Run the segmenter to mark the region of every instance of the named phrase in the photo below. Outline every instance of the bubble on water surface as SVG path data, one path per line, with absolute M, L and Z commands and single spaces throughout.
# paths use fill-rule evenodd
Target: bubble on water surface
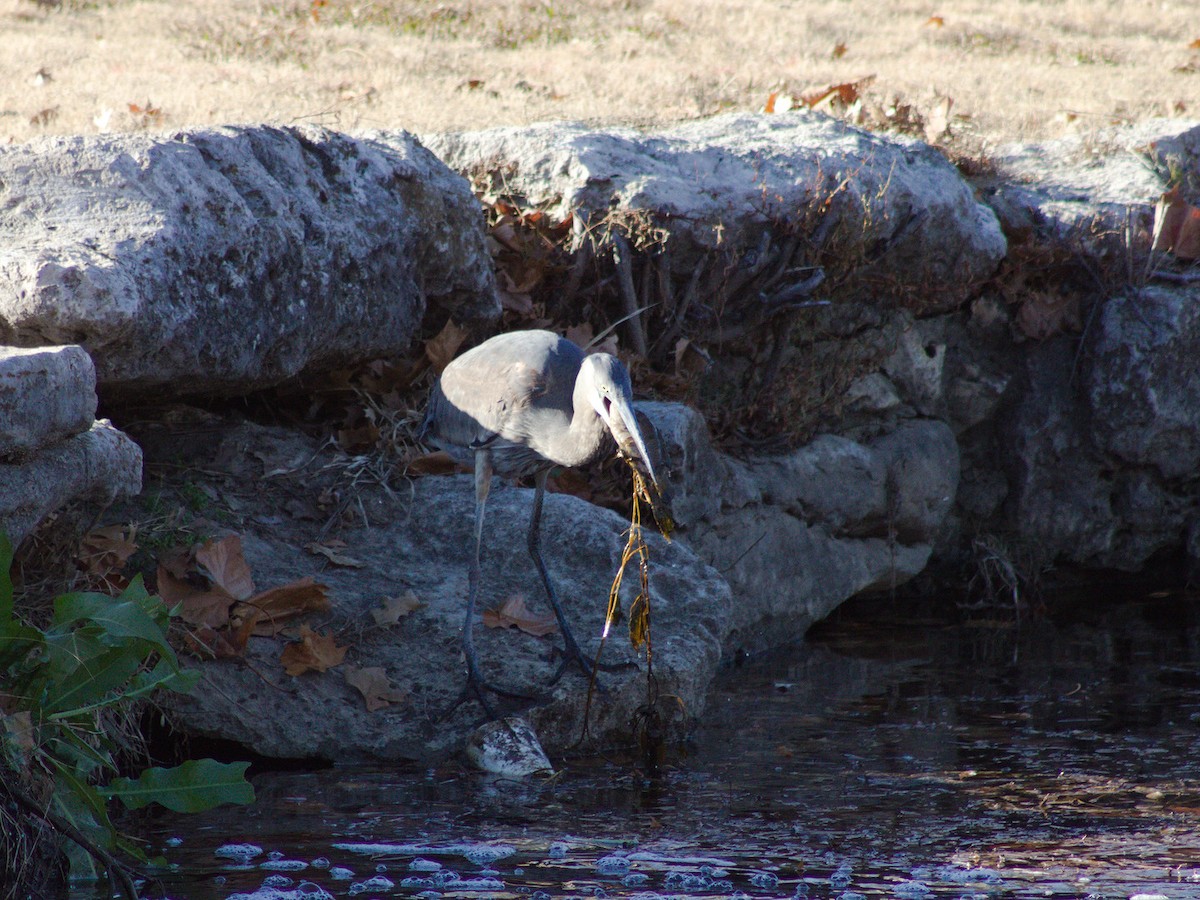
M 275 871 L 299 871 L 308 867 L 308 862 L 301 860 L 297 860 L 278 858 L 271 858 L 259 864 L 260 869 Z
M 470 862 L 483 866 L 489 865 L 516 853 L 516 849 L 509 845 L 501 845 L 478 844 L 466 847 L 461 854 Z
M 932 892 L 930 888 L 922 882 L 913 880 L 898 883 L 893 890 L 896 896 L 902 900 L 921 900 L 926 897 Z
M 775 874 L 767 872 L 757 872 L 750 875 L 751 884 L 758 888 L 770 890 L 777 887 L 779 879 Z
M 293 883 L 291 879 L 281 874 L 271 875 L 264 879 L 263 886 L 268 887 L 280 888 L 289 887 Z
M 624 877 L 622 883 L 628 887 L 633 887 L 645 885 L 649 882 L 649 877 L 646 873 L 638 872 L 631 872 Z
M 597 873 L 604 875 L 621 875 L 629 872 L 631 864 L 629 859 L 624 856 L 611 855 L 599 858 L 596 862 L 595 866 Z
M 556 841 L 551 843 L 548 849 L 548 857 L 556 859 L 566 858 L 569 848 L 568 844 L 562 841 Z
M 330 877 L 336 880 L 350 880 L 354 875 L 353 871 L 344 867 L 331 867 L 329 870 Z
M 243 863 L 263 853 L 262 848 L 256 845 L 245 843 L 231 843 L 220 846 L 214 852 L 214 856 L 231 859 Z
M 443 867 L 441 863 L 433 860 L 417 857 L 409 862 L 408 867 L 409 871 L 422 872 L 432 872 L 441 870 Z
M 352 896 L 361 893 L 378 891 L 383 892 L 389 891 L 395 886 L 393 881 L 382 875 L 376 875 L 362 882 L 356 882 L 350 885 L 349 892 Z

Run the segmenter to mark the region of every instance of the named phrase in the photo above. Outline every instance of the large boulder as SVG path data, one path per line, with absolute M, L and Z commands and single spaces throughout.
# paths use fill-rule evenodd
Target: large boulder
M 20 346 L 79 342 L 92 353 L 102 393 L 171 395 L 244 392 L 308 372 L 366 358 L 407 352 L 428 303 L 440 304 L 463 320 L 492 320 L 500 313 L 478 206 L 468 186 L 407 134 L 391 134 L 387 143 L 355 139 L 318 128 L 230 128 L 186 130 L 169 137 L 146 134 L 45 138 L 0 150 L 0 341 Z
M 321 566 L 324 559 L 299 550 L 317 526 L 271 512 L 289 504 L 275 502 L 242 525 L 242 544 L 257 585 L 267 588 L 309 574 L 328 586 L 333 605 L 328 628 L 350 649 L 344 664 L 320 674 L 286 675 L 280 661 L 283 639 L 251 638 L 245 660 L 223 660 L 198 664 L 204 681 L 191 695 L 171 699 L 178 725 L 190 732 L 235 740 L 266 756 L 338 760 L 436 759 L 458 751 L 483 714 L 473 700 L 447 714 L 466 681 L 459 643 L 465 614 L 468 561 L 473 552 L 474 490 L 471 476 L 418 478 L 405 492 L 356 487 L 355 506 L 367 514 L 338 533 L 358 567 Z M 704 708 L 706 693 L 718 663 L 732 603 L 726 582 L 680 543 L 649 535 L 654 680 L 648 680 L 646 653 L 632 651 L 624 619 L 607 638 L 601 662 L 631 664 L 599 675 L 604 688 L 589 698 L 588 681 L 573 669 L 552 685 L 558 661 L 552 653 L 561 636 L 533 637 L 513 629 L 489 629 L 475 619 L 475 642 L 486 678 L 505 688 L 538 696 L 524 711 L 548 752 L 555 756 L 576 745 L 586 731 L 585 747 L 632 743 L 643 705 L 664 719 L 666 736 L 678 740 Z M 585 654 L 598 650 L 609 589 L 624 547 L 627 519 L 568 495 L 546 497 L 542 529 L 544 558 Z M 541 583 L 525 547 L 533 491 L 497 483 L 488 502 L 479 613 L 519 593 L 537 613 L 549 613 Z M 209 464 L 298 457 L 315 471 L 334 462 L 293 432 L 245 427 L 228 433 Z M 352 669 L 379 667 L 405 699 L 371 712 L 345 675 Z M 422 606 L 393 625 L 377 625 L 370 611 L 411 590 Z M 635 568 L 623 580 L 626 616 L 638 579 Z M 307 458 L 295 451 L 309 445 Z
M 1082 347 L 1074 340 L 1058 338 L 1029 350 L 998 419 L 1009 488 L 1003 512 L 1008 529 L 1037 550 L 1038 560 L 1048 562 L 1057 558 L 1085 566 L 1137 570 L 1161 551 L 1182 549 L 1200 521 L 1200 496 L 1194 475 L 1200 462 L 1200 378 L 1194 361 L 1200 357 L 1200 318 L 1195 291 L 1173 287 L 1148 287 L 1110 299 L 1097 310 L 1096 323 Z
M 686 278 L 710 254 L 726 260 L 717 290 L 763 267 L 819 261 L 802 252 L 794 257 L 796 235 L 816 241 L 815 253 L 844 276 L 837 287 L 842 296 L 903 297 L 920 310 L 953 308 L 994 271 L 1006 248 L 994 213 L 975 199 L 972 189 L 945 158 L 923 143 L 871 134 L 815 112 L 800 111 L 777 115 L 727 114 L 649 132 L 559 123 L 423 136 L 427 145 L 453 168 L 476 176 L 497 172 L 504 187 L 561 220 L 574 215 L 581 235 L 585 226 L 600 234 L 617 227 L 649 242 L 667 245 L 671 270 Z
M 654 425 L 673 487 L 672 508 L 681 539 L 728 580 L 735 596 L 724 650 L 759 651 L 794 640 L 847 599 L 858 594 L 895 588 L 922 572 L 953 506 L 959 474 L 959 452 L 953 433 L 945 423 L 934 419 L 908 419 L 886 434 L 861 442 L 827 434 L 790 453 L 738 461 L 712 448 L 704 421 L 692 410 L 673 404 L 643 404 L 642 409 Z
M 138 446 L 106 420 L 95 421 L 97 405 L 94 365 L 84 349 L 74 345 L 20 349 L 0 346 L 0 529 L 14 545 L 24 539 L 46 516 L 72 501 L 93 501 L 104 505 L 118 498 L 136 494 L 141 490 L 142 454 Z

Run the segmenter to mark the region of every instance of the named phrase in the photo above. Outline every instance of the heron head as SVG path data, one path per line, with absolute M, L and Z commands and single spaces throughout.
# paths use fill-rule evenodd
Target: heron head
M 658 481 L 637 421 L 633 405 L 631 381 L 627 369 L 616 357 L 606 353 L 594 353 L 584 359 L 581 370 L 581 376 L 587 379 L 588 398 L 597 414 L 603 421 L 622 451 L 641 460 L 651 480 L 657 489 Z

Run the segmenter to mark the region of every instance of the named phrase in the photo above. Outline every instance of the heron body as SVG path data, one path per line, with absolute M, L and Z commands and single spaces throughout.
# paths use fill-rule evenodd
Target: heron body
M 655 477 L 633 409 L 631 383 L 625 366 L 614 356 L 602 353 L 588 355 L 572 342 L 549 331 L 519 331 L 495 336 L 450 362 L 431 393 L 423 430 L 427 441 L 474 467 L 476 492 L 475 547 L 470 571 L 467 610 L 462 639 L 468 671 L 467 691 L 473 691 L 488 712 L 492 711 L 483 694 L 484 689 L 508 696 L 520 696 L 487 684 L 480 673 L 471 635 L 481 578 L 480 559 L 485 508 L 493 472 L 507 477 L 534 476 L 535 492 L 527 544 L 558 620 L 565 644 L 564 665 L 573 661 L 588 675 L 593 671 L 590 661 L 582 654 L 566 620 L 540 553 L 540 521 L 547 476 L 554 466 L 577 466 L 592 462 L 621 445 L 626 452 L 639 456 L 653 481 Z

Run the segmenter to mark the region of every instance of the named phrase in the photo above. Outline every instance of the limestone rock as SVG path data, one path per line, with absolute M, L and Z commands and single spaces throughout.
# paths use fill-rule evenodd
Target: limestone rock
M 43 448 L 24 462 L 17 464 L 0 464 L 0 523 L 14 545 L 20 542 L 46 515 L 70 501 L 85 499 L 105 503 L 118 497 L 137 494 L 141 490 L 142 452 L 135 443 L 105 420 L 95 421 L 90 429 Z
M 853 595 L 898 586 L 919 573 L 928 561 L 939 532 L 952 510 L 959 477 L 959 449 L 949 425 L 934 419 L 902 420 L 894 430 L 867 443 L 827 434 L 788 454 L 740 462 L 713 449 L 703 421 L 691 411 L 668 404 L 641 404 L 640 409 L 653 421 L 661 438 L 673 487 L 678 536 L 727 578 L 736 598 L 724 649 L 763 650 L 798 638 L 813 624 Z
M 466 599 L 468 559 L 473 550 L 474 480 L 469 476 L 418 478 L 404 496 L 383 490 L 360 498 L 365 508 L 381 510 L 377 522 L 343 530 L 339 535 L 362 567 L 325 569 L 287 536 L 301 524 L 245 525 L 241 540 L 257 585 L 267 587 L 310 574 L 329 586 L 339 643 L 351 643 L 347 664 L 383 668 L 390 683 L 411 699 L 370 712 L 338 668 L 294 677 L 286 675 L 279 660 L 283 640 L 252 638 L 247 653 L 250 666 L 224 660 L 200 664 L 204 682 L 191 696 L 170 697 L 180 728 L 236 741 L 271 757 L 352 760 L 437 759 L 458 752 L 483 715 L 477 703 L 466 703 L 444 718 L 466 682 L 459 644 Z M 590 746 L 632 743 L 634 714 L 647 700 L 646 654 L 633 652 L 623 623 L 608 638 L 601 661 L 631 665 L 601 675 L 607 690 L 592 696 L 589 710 L 587 680 L 573 670 L 552 686 L 557 636 L 533 637 L 516 630 L 486 628 L 477 619 L 474 636 L 485 677 L 498 685 L 540 697 L 522 713 L 552 756 L 577 743 L 587 722 Z M 653 666 L 671 737 L 677 740 L 703 711 L 708 685 L 716 670 L 731 605 L 727 584 L 682 544 L 650 536 Z M 568 495 L 548 494 L 543 517 L 544 557 L 585 654 L 598 650 L 609 586 L 620 558 L 627 520 Z M 548 612 L 540 580 L 524 549 L 533 491 L 497 484 L 488 500 L 480 610 L 497 606 L 513 594 L 522 593 L 531 609 Z M 384 598 L 412 590 L 424 605 L 394 625 L 376 628 L 369 612 Z M 257 446 L 269 453 L 282 429 L 245 429 L 227 439 L 250 453 Z
M 296 375 L 370 357 L 407 352 L 428 302 L 441 305 L 463 320 L 494 319 L 500 312 L 477 204 L 468 187 L 409 135 L 392 134 L 386 142 L 359 140 L 317 128 L 228 127 L 186 130 L 169 137 L 139 134 L 44 138 L 0 151 L 0 340 L 20 346 L 80 342 L 93 356 L 102 393 L 167 395 L 249 391 Z
M 97 406 L 94 366 L 86 351 L 77 345 L 22 348 L 0 346 L 0 458 L 21 461 L 38 449 L 89 429 L 94 420 Z
M 944 157 L 924 144 L 868 133 L 819 114 L 801 111 L 774 115 L 729 114 L 677 125 L 651 133 L 558 123 L 423 137 L 429 147 L 455 169 L 472 173 L 503 169 L 505 186 L 561 219 L 573 213 L 579 221 L 629 224 L 647 216 L 653 228 L 668 233 L 669 263 L 674 272 L 691 273 L 705 254 L 726 253 L 741 271 L 764 265 L 790 232 L 825 233 L 820 260 L 847 274 L 838 296 L 904 296 L 920 311 L 952 308 L 992 273 L 1007 248 L 996 219 Z

